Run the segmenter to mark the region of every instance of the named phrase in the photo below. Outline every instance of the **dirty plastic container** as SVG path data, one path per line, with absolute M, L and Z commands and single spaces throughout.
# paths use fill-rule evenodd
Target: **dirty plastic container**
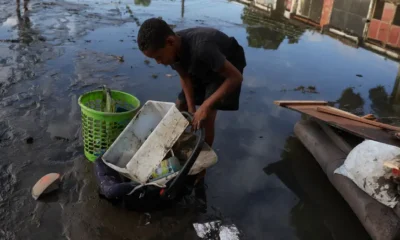
M 103 90 L 97 90 L 86 93 L 79 97 L 78 101 L 81 108 L 82 131 L 84 144 L 84 152 L 87 159 L 93 161 L 107 150 L 133 117 L 140 106 L 140 101 L 134 96 L 124 92 L 113 90 L 111 92 L 112 97 L 116 102 L 116 112 L 112 113 L 108 112 L 102 112 L 101 110 L 103 94 Z
M 154 101 L 148 101 L 143 106 L 102 157 L 103 161 L 110 167 L 136 182 L 144 184 L 148 181 L 152 173 L 160 164 L 165 158 L 167 154 L 188 126 L 189 122 L 176 107 L 174 103 Z

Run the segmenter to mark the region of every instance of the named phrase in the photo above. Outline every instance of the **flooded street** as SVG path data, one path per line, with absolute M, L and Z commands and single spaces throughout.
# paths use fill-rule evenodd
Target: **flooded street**
M 351 46 L 300 23 L 293 23 L 278 13 L 266 17 L 252 7 L 233 1 L 213 0 L 120 0 L 20 1 L 19 7 L 16 1 L 0 0 L 0 239 L 32 239 L 36 240 L 85 239 L 135 240 L 140 239 L 198 239 L 192 223 L 220 220 L 224 223 L 235 224 L 241 233 L 241 239 L 369 239 L 368 235 L 347 204 L 332 186 L 312 156 L 293 135 L 294 124 L 301 118 L 300 114 L 274 106 L 273 100 L 325 100 L 340 108 L 360 115 L 370 113 L 389 120 L 400 112 L 400 72 L 398 63 L 368 50 Z M 219 158 L 219 163 L 206 173 L 207 210 L 203 212 L 191 197 L 174 208 L 147 214 L 122 210 L 99 198 L 91 163 L 85 160 L 80 132 L 80 110 L 77 102 L 80 95 L 106 84 L 111 88 L 128 92 L 139 98 L 142 104 L 149 100 L 169 101 L 174 102 L 180 90 L 179 78 L 171 68 L 158 65 L 153 61 L 148 62 L 137 46 L 136 38 L 140 23 L 150 17 L 161 17 L 177 30 L 195 26 L 215 27 L 232 36 L 244 47 L 247 58 L 239 112 L 218 112 L 214 148 Z M 35 201 L 31 196 L 31 188 L 38 179 L 48 172 L 58 172 L 63 175 L 62 188 L 58 194 L 43 201 Z M 307 91 L 310 85 L 316 91 Z

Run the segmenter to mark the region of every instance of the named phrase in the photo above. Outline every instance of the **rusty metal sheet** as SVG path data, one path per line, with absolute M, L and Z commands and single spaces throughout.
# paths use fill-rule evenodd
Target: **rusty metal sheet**
M 362 138 L 376 141 L 400 147 L 400 140 L 393 137 L 391 131 L 387 130 L 364 123 L 329 114 L 322 112 L 317 111 L 317 108 L 321 106 L 325 106 L 325 104 L 315 104 L 311 105 L 303 104 L 280 104 L 281 107 L 285 107 L 298 112 L 303 113 L 310 116 L 318 119 L 327 123 L 332 126 L 350 133 Z

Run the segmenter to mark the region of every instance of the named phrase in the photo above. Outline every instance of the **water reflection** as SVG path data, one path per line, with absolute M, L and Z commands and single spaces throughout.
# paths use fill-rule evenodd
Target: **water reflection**
M 33 32 L 31 28 L 32 26 L 31 22 L 29 18 L 29 10 L 28 8 L 29 0 L 24 0 L 23 3 L 24 12 L 21 15 L 20 0 L 16 0 L 16 13 L 18 21 L 17 25 L 18 29 L 19 40 L 23 43 L 28 44 L 30 44 L 33 40 L 32 36 L 31 36 Z
M 134 4 L 137 5 L 145 6 L 146 7 L 150 6 L 151 2 L 151 0 L 134 0 Z
M 343 91 L 340 97 L 337 101 L 338 105 L 338 109 L 339 108 L 357 115 L 363 115 L 364 113 L 363 107 L 364 107 L 364 100 L 361 96 L 360 93 L 356 93 L 354 92 L 354 88 L 349 87 L 344 90 Z
M 289 44 L 297 43 L 301 36 L 304 32 L 304 29 L 298 27 L 292 24 L 288 21 L 281 18 L 282 14 L 278 11 L 273 11 L 274 15 L 273 13 L 270 17 L 261 13 L 257 10 L 252 7 L 245 6 L 242 13 L 241 18 L 244 24 L 246 24 L 247 39 L 249 47 L 277 50 L 282 42 L 287 38 Z
M 386 91 L 385 87 L 381 85 L 377 85 L 376 87 L 370 89 L 368 93 L 369 93 L 369 98 L 371 102 L 371 109 L 374 114 L 379 117 L 381 121 L 385 122 L 390 124 L 399 125 L 399 120 L 398 116 L 400 113 L 400 107 L 399 109 L 400 101 L 400 68 L 399 68 L 395 81 L 393 88 L 390 94 Z
M 391 106 L 389 96 L 385 89 L 383 85 L 379 85 L 369 90 L 369 98 L 371 101 L 371 108 L 376 115 L 381 117 L 385 117 L 389 116 L 393 114 L 393 110 Z
M 290 210 L 290 223 L 295 230 L 297 237 L 302 240 L 319 239 L 369 239 L 368 235 L 356 217 L 351 211 L 348 206 L 331 184 L 313 157 L 296 137 L 290 135 L 286 140 L 284 148 L 281 154 L 281 160 L 271 164 L 264 168 L 264 172 L 268 175 L 275 175 L 299 198 L 298 203 Z
M 181 15 L 182 19 L 184 16 L 185 4 L 185 0 L 181 0 Z

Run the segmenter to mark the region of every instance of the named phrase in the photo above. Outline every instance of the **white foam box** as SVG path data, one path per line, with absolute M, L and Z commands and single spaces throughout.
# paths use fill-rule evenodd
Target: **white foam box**
M 154 169 L 158 166 L 185 130 L 189 124 L 188 120 L 184 117 L 176 107 L 174 103 L 154 101 L 147 101 L 114 142 L 105 153 L 102 158 L 105 163 L 110 167 L 119 172 L 123 175 L 138 183 L 146 183 Z

